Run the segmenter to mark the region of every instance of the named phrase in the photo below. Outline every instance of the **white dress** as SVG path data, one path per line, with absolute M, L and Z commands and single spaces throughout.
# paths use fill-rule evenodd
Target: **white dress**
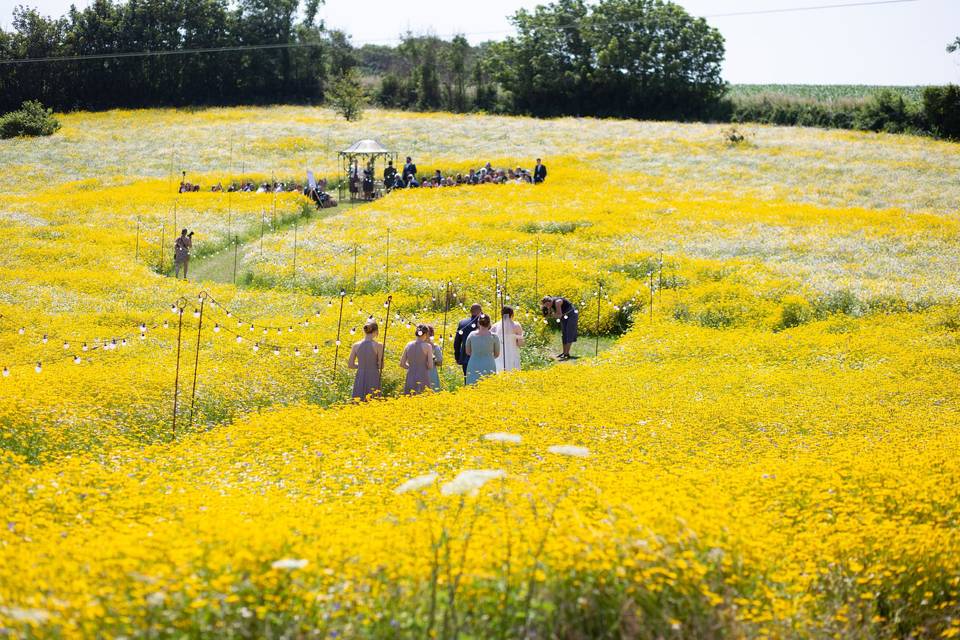
M 491 332 L 501 338 L 501 354 L 496 360 L 497 373 L 506 370 L 520 370 L 520 348 L 524 343 L 522 327 L 507 316 L 496 323 L 491 327 Z

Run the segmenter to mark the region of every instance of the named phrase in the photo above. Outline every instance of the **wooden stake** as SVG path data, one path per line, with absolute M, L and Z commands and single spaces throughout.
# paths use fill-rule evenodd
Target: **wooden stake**
M 357 281 L 357 272 L 358 250 L 358 245 L 355 244 L 353 252 L 354 256 L 353 282 L 352 293 L 354 295 L 356 295 Z
M 390 280 L 390 265 L 389 261 L 390 255 L 390 229 L 388 226 L 387 230 L 386 249 L 386 287 L 389 292 Z
M 601 311 L 602 281 L 598 281 L 597 304 L 597 318 L 595 342 L 595 357 L 599 352 L 600 325 L 601 315 Z
M 175 384 L 174 393 L 173 412 L 172 429 L 173 439 L 176 439 L 176 426 L 178 406 L 179 376 L 181 347 L 182 337 L 182 322 L 185 300 L 181 299 L 177 304 L 178 312 L 178 330 L 177 339 L 176 362 Z
M 379 373 L 379 391 L 382 396 L 383 390 L 382 379 L 383 369 L 386 357 L 386 350 L 387 334 L 390 321 L 390 314 L 392 302 L 392 295 L 389 295 L 387 301 L 386 312 L 384 328 L 384 332 L 382 346 L 383 355 L 381 359 Z
M 341 340 L 341 331 L 343 315 L 344 300 L 346 292 L 342 290 L 340 292 L 340 306 L 338 322 L 337 336 L 335 346 L 335 355 L 332 376 L 335 379 L 337 368 L 339 351 Z
M 444 302 L 443 331 L 441 337 L 441 356 L 442 358 L 447 338 L 447 318 L 449 309 L 450 291 L 451 282 L 447 281 Z
M 201 292 L 199 296 L 200 298 L 200 307 L 199 314 L 195 360 L 193 376 L 193 380 L 188 428 L 192 426 L 194 411 L 199 356 L 202 324 L 205 300 L 207 296 L 207 292 Z

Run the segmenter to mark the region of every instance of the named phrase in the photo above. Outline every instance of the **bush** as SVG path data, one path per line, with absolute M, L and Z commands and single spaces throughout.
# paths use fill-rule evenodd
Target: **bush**
M 882 90 L 873 95 L 859 110 L 854 119 L 854 128 L 877 132 L 898 133 L 916 130 L 920 128 L 919 114 L 916 108 L 904 100 L 903 96 L 891 90 Z
M 807 300 L 799 296 L 786 296 L 783 300 L 779 319 L 774 328 L 775 332 L 799 326 L 812 320 L 814 316 L 814 312 L 811 306 Z
M 927 87 L 923 93 L 923 113 L 928 124 L 935 134 L 941 137 L 960 141 L 960 86 L 954 85 L 940 87 Z
M 38 101 L 25 101 L 19 110 L 10 112 L 0 117 L 0 138 L 10 138 L 20 136 L 50 136 L 62 127 L 58 120 L 54 117 L 51 109 L 47 109 Z

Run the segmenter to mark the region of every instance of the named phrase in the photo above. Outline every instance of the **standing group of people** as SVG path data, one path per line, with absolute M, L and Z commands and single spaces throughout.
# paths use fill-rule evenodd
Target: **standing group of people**
M 510 307 L 503 307 L 501 320 L 494 324 L 489 315 L 484 314 L 481 305 L 475 303 L 471 308 L 471 316 L 459 322 L 454 343 L 454 359 L 462 367 L 465 384 L 474 384 L 484 377 L 503 371 L 520 369 L 520 349 L 524 344 L 524 332 L 522 326 L 514 320 L 514 310 Z M 428 390 L 441 391 L 439 368 L 443 363 L 443 348 L 434 342 L 435 330 L 431 324 L 421 324 L 416 327 L 414 339 L 404 347 L 399 364 L 405 371 L 404 395 L 416 395 Z M 352 394 L 353 398 L 361 401 L 380 395 L 382 385 L 383 345 L 377 341 L 379 330 L 377 322 L 371 320 L 364 325 L 364 338 L 352 346 L 347 366 L 356 371 Z

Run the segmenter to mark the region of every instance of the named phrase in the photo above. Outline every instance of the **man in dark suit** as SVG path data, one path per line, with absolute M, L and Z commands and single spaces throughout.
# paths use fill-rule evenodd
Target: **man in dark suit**
M 405 183 L 409 183 L 410 176 L 416 181 L 417 167 L 412 161 L 412 158 L 408 156 L 402 172 L 402 177 Z
M 384 170 L 383 175 L 384 185 L 387 191 L 392 189 L 394 185 L 397 172 L 396 168 L 393 165 L 393 161 L 389 159 L 387 167 Z
M 547 171 L 546 167 L 542 163 L 540 158 L 536 158 L 536 166 L 534 172 L 534 183 L 536 184 L 543 183 L 547 175 Z
M 462 366 L 465 377 L 466 375 L 469 357 L 465 352 L 465 348 L 467 337 L 477 329 L 477 319 L 482 313 L 482 307 L 478 304 L 472 304 L 470 311 L 472 317 L 459 321 L 454 341 L 454 353 L 456 362 Z

